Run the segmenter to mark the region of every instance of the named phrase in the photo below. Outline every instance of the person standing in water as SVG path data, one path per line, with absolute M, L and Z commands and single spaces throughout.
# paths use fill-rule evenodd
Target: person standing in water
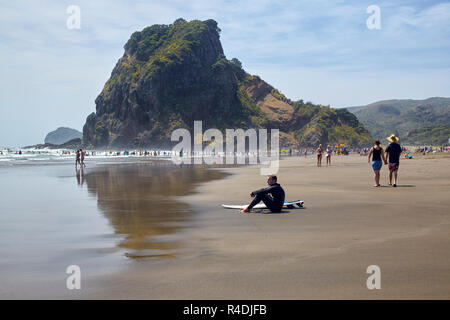
M 77 169 L 77 165 L 80 164 L 81 167 L 82 165 L 80 161 L 80 149 L 76 151 L 76 159 L 75 166 Z
M 368 157 L 368 161 L 370 164 L 371 160 L 371 156 L 372 158 L 372 163 L 371 163 L 374 173 L 374 177 L 375 183 L 374 187 L 379 187 L 380 185 L 380 172 L 382 165 L 383 161 L 386 162 L 384 151 L 382 147 L 380 145 L 380 139 L 379 141 L 378 139 L 374 141 L 374 145 L 370 150 Z
M 402 150 L 401 146 L 397 143 L 399 139 L 393 133 L 391 136 L 386 139 L 391 142 L 390 144 L 386 149 L 386 153 L 385 164 L 387 164 L 387 158 L 389 158 L 389 165 L 388 163 L 389 171 L 389 185 L 392 185 L 392 177 L 394 177 L 394 182 L 393 187 L 397 187 L 397 180 L 399 165 L 399 161 Z
M 329 146 L 331 145 L 328 145 L 326 151 L 326 162 L 327 166 L 330 165 L 331 165 L 331 156 L 333 151 L 331 147 Z
M 321 163 L 322 159 L 323 149 L 321 144 L 319 144 L 319 146 L 316 151 L 317 155 L 317 166 L 320 167 L 321 167 Z

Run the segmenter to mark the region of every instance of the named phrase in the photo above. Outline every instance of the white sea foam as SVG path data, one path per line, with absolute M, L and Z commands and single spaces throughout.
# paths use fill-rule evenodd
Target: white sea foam
M 26 164 L 34 164 L 69 163 L 75 162 L 76 155 L 74 150 L 64 149 L 57 149 L 11 148 L 0 148 L 0 163 L 5 165 Z M 122 161 L 129 159 L 134 159 L 139 160 L 144 159 L 153 160 L 171 160 L 171 151 L 165 150 L 159 151 L 159 155 L 154 155 L 155 150 L 147 151 L 147 155 L 143 152 L 138 150 L 122 151 L 117 150 L 103 151 L 96 151 L 86 150 L 86 155 L 85 159 L 86 163 L 93 161 L 100 161 L 107 160 L 109 164 L 114 159 Z

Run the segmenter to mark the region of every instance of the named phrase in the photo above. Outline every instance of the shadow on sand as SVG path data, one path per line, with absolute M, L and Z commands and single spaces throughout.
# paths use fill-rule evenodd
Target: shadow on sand
M 250 214 L 254 213 L 259 214 L 271 215 L 286 214 L 291 213 L 294 211 L 303 210 L 307 208 L 305 207 L 295 207 L 291 209 L 283 209 L 282 211 L 278 212 L 271 212 L 270 210 L 266 209 L 253 209 L 253 210 Z

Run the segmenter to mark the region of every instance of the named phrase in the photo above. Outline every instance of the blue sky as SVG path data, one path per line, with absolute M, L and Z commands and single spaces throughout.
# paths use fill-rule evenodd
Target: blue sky
M 294 1 L 244 0 L 240 1 L 222 0 L 108 1 L 104 0 L 86 1 L 75 0 L 9 1 L 0 0 L 0 146 L 21 146 L 43 142 L 46 133 L 60 126 L 69 126 L 81 131 L 87 115 L 95 110 L 95 99 L 102 89 L 114 66 L 123 53 L 123 46 L 133 32 L 153 24 L 169 24 L 178 18 L 207 20 L 211 18 L 216 20 L 222 30 L 221 39 L 226 56 L 230 59 L 237 56 L 249 73 L 257 74 L 291 98 L 338 107 L 361 105 L 384 99 L 403 98 L 421 99 L 433 96 L 450 97 L 450 1 L 360 1 Z M 365 12 L 369 5 L 378 5 L 381 11 L 381 30 L 369 30 L 365 24 L 369 14 Z M 68 5 L 78 5 L 81 10 L 81 28 L 69 30 L 66 26 Z

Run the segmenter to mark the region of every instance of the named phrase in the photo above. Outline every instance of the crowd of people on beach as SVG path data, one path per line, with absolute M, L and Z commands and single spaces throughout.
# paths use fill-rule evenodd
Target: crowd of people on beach
M 323 156 L 325 156 L 327 166 L 331 166 L 331 161 L 332 155 L 347 155 L 350 153 L 356 153 L 362 156 L 368 156 L 368 161 L 371 165 L 374 173 L 374 187 L 380 187 L 380 172 L 383 164 L 388 166 L 389 171 L 388 184 L 396 188 L 401 154 L 404 153 L 404 159 L 413 159 L 412 152 L 398 143 L 399 138 L 393 134 L 387 138 L 390 143 L 386 149 L 382 149 L 380 139 L 374 140 L 374 145 L 370 148 L 352 148 L 341 145 L 327 145 L 326 150 L 320 143 L 317 149 L 305 148 L 281 150 L 279 154 L 282 156 L 299 156 L 303 155 L 307 158 L 308 154 L 316 154 L 316 166 L 321 168 Z M 104 152 L 105 155 L 116 156 L 136 156 L 167 157 L 172 156 L 173 152 L 169 151 L 153 150 L 140 150 L 126 151 L 109 151 Z M 414 153 L 423 153 L 450 152 L 450 147 L 437 147 L 415 147 Z M 75 166 L 86 167 L 84 160 L 89 153 L 79 148 L 75 153 L 76 160 Z M 179 157 L 188 156 L 196 156 L 196 152 L 184 153 L 180 151 Z M 96 155 L 96 151 L 90 151 L 91 156 Z M 253 156 L 250 152 L 242 156 Z M 212 156 L 217 156 L 215 153 L 208 156 Z M 235 155 L 240 156 L 236 153 Z

